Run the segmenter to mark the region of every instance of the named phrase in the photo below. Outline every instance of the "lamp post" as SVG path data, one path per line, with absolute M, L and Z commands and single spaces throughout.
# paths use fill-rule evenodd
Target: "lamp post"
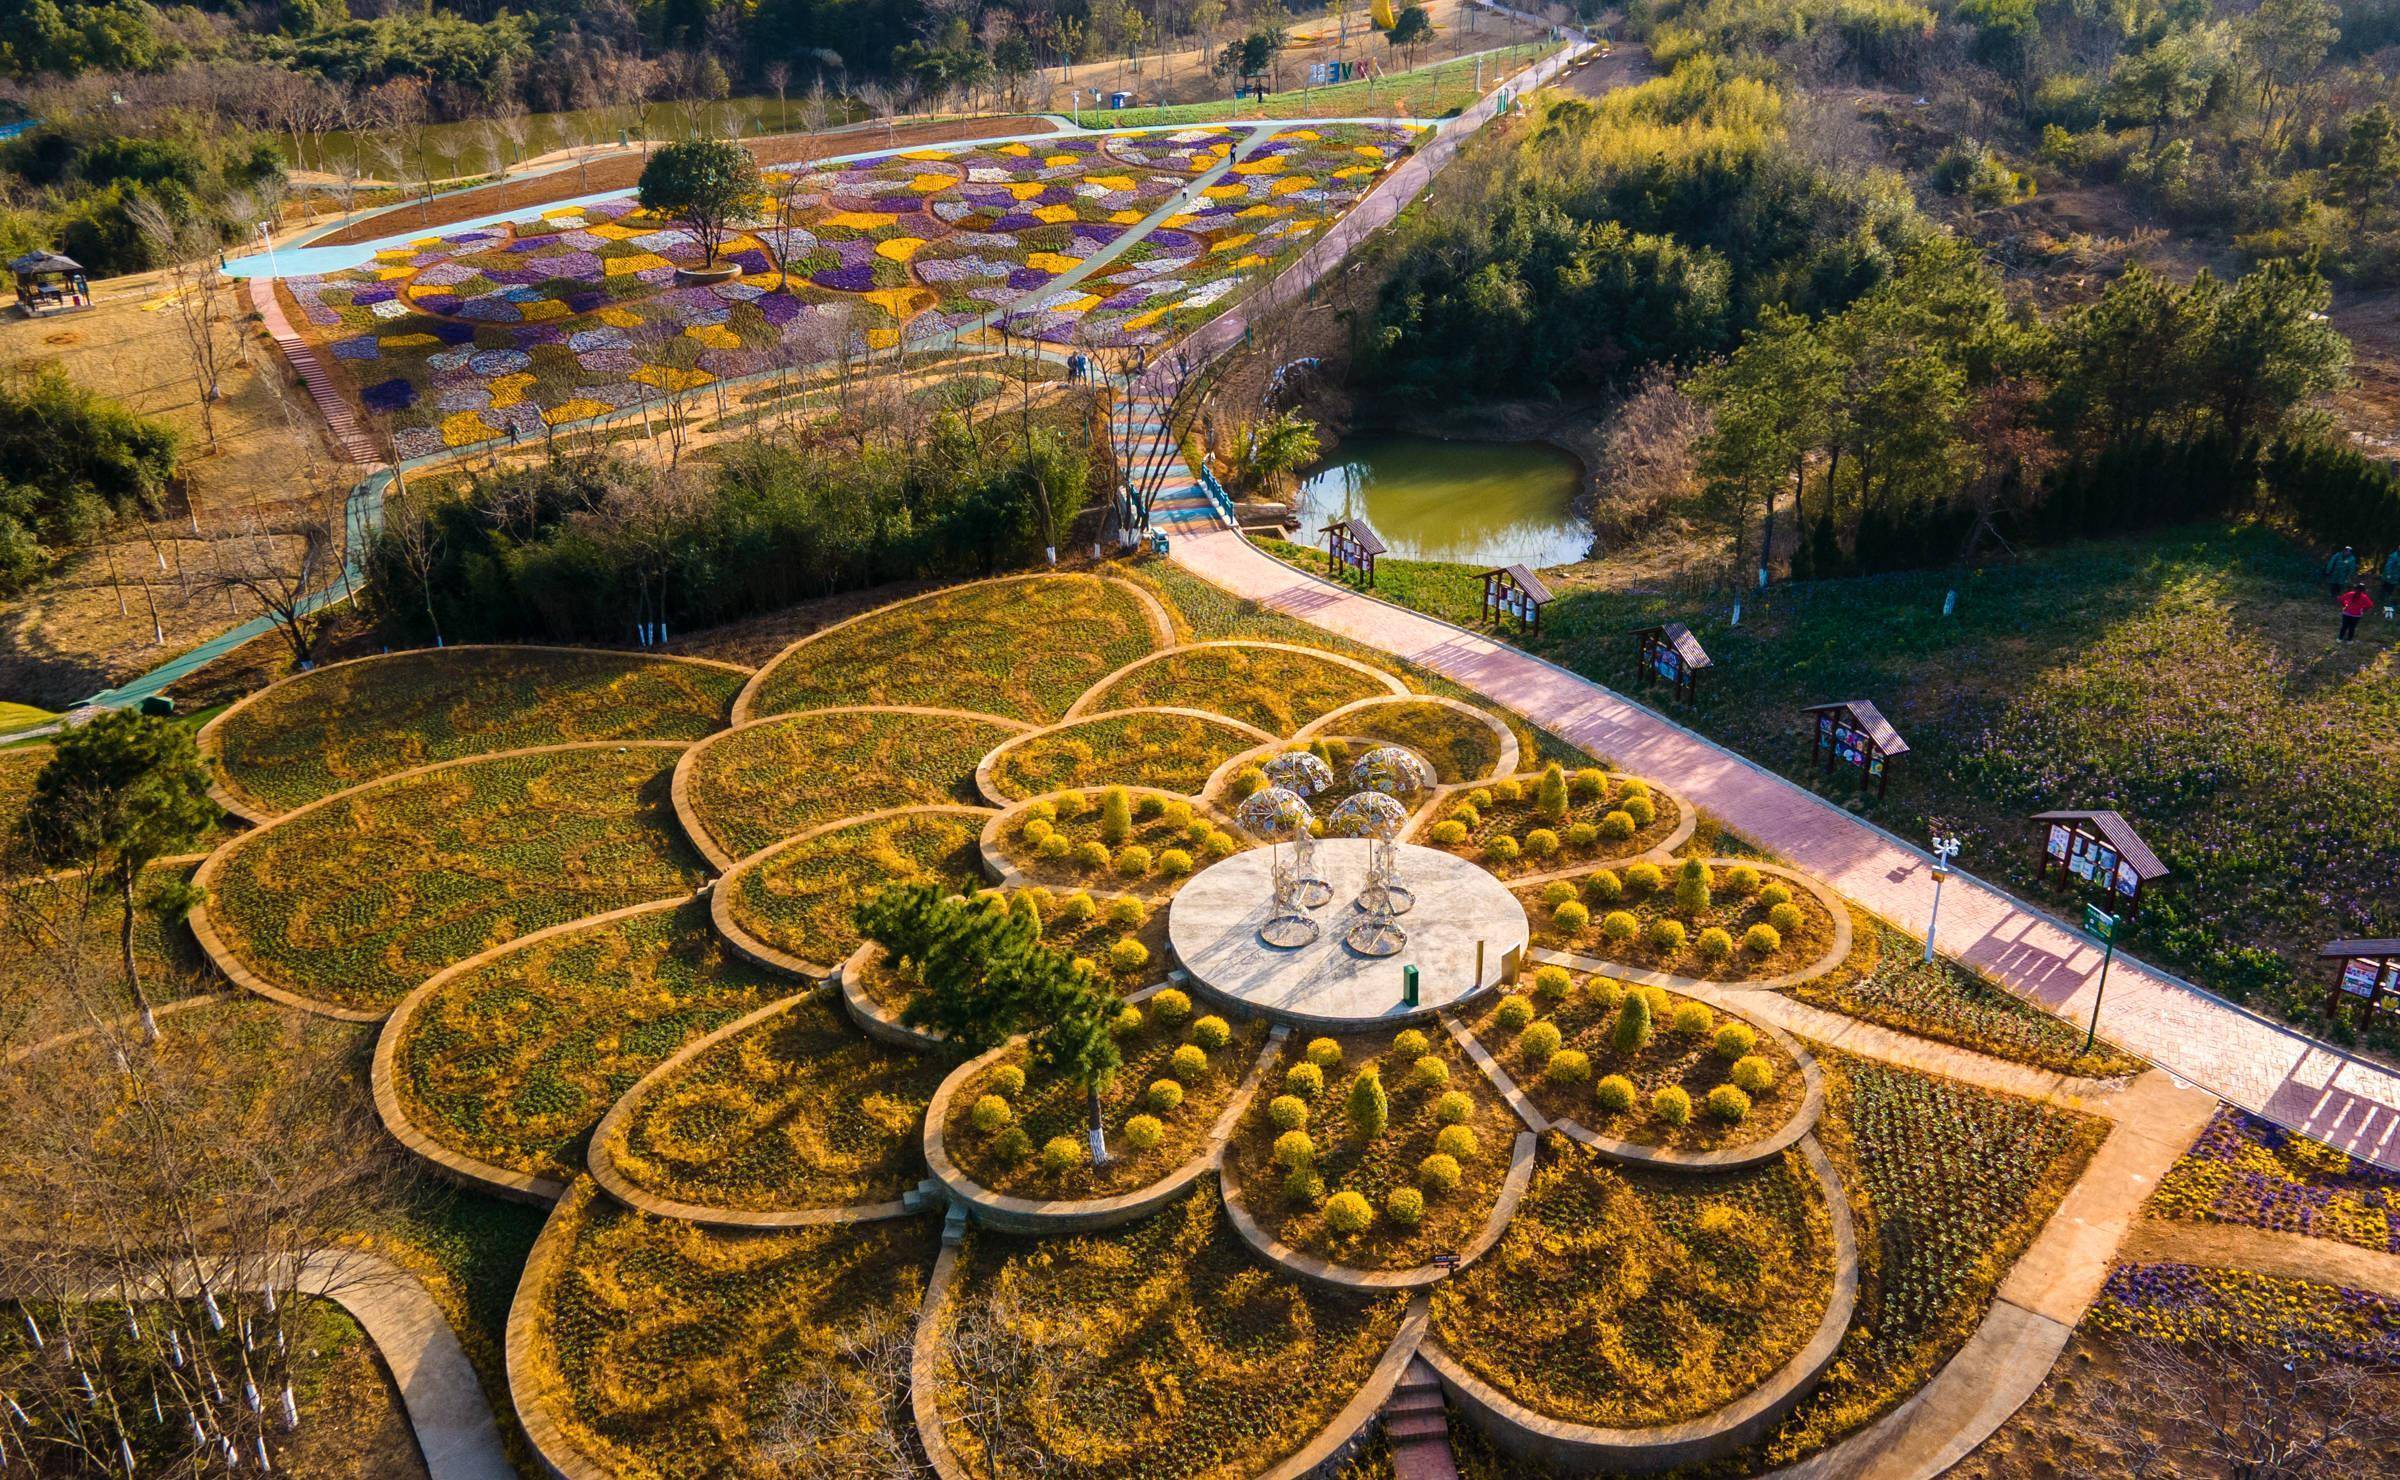
M 1955 837 L 1936 834 L 1932 842 L 1932 850 L 1935 860 L 1933 871 L 1934 894 L 1922 960 L 1928 965 L 1935 959 L 1935 937 L 1942 886 L 1949 875 L 1951 863 L 1961 847 L 1960 840 Z

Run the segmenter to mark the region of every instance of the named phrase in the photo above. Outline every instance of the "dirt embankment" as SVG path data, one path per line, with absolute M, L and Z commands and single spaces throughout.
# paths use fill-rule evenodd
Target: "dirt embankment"
M 638 181 L 646 156 L 628 152 L 534 176 L 521 177 L 379 212 L 311 241 L 315 247 L 374 241 L 403 231 L 426 230 L 593 193 L 632 188 Z M 776 135 L 752 141 L 752 150 L 762 165 L 788 164 L 883 147 L 904 148 L 924 144 L 1043 132 L 1053 125 L 1041 118 L 1021 115 L 945 122 L 908 122 L 889 129 L 875 122 L 812 134 Z

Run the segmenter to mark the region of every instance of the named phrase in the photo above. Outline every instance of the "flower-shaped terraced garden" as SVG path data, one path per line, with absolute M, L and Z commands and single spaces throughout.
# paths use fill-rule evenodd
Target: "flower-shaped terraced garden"
M 202 868 L 201 940 L 240 984 L 318 1013 L 376 1018 L 375 1105 L 403 1145 L 461 1179 L 555 1207 L 520 1285 L 508 1337 L 510 1390 L 539 1455 L 566 1476 L 762 1473 L 793 1465 L 922 1452 L 940 1475 L 1247 1476 L 1309 1467 L 1337 1450 L 1420 1351 L 1501 1443 L 1555 1430 L 1579 1467 L 1640 1468 L 1732 1406 L 1836 1434 L 1873 1416 L 1867 1398 L 1837 1426 L 1798 1406 L 1830 1364 L 1872 1273 L 1878 1310 L 1934 1328 L 1989 1297 L 1998 1270 L 1935 1284 L 2054 1202 L 2086 1134 L 2062 1116 L 1977 1090 L 1951 1126 L 1922 1120 L 1951 1104 L 1906 1078 L 1818 1066 L 1797 1041 L 1725 1007 L 1714 983 L 1828 969 L 1836 932 L 1808 910 L 1773 951 L 1747 951 L 1747 927 L 1818 893 L 1787 871 L 1701 860 L 1710 897 L 1617 875 L 1613 904 L 1733 930 L 1736 947 L 1640 958 L 1702 979 L 1670 993 L 1535 959 L 1436 1020 L 1325 1033 L 1238 1010 L 1178 968 L 1167 928 L 1185 881 L 1254 846 L 1225 808 L 1277 752 L 1312 748 L 1340 771 L 1372 744 L 1403 740 L 1445 781 L 1400 806 L 1418 835 L 1504 772 L 1485 817 L 1538 822 L 1553 782 L 1573 823 L 1650 801 L 1616 858 L 1690 834 L 1672 798 L 1606 771 L 1520 772 L 1519 732 L 1501 714 L 1422 692 L 1410 674 L 1276 642 L 1180 642 L 1190 620 L 1127 578 L 1048 574 L 963 586 L 887 606 L 797 641 L 756 673 L 603 654 L 461 649 L 346 665 L 288 680 L 220 719 L 210 749 L 229 784 L 293 807 L 223 844 Z M 955 971 L 895 953 L 875 902 L 899 884 L 956 920 L 1005 920 L 1024 953 L 1091 987 L 1110 1063 L 1090 1079 L 1032 1022 L 945 1038 L 918 1023 Z M 1895 1253 L 1916 1138 L 1986 1170 L 1941 1184 L 1975 1233 L 1931 1263 Z M 1596 895 L 1592 861 L 1519 887 L 1545 930 Z M 1872 1181 L 1882 1253 L 1862 1261 L 1849 1188 Z M 1853 1365 L 1894 1382 L 1905 1364 L 1868 1343 Z

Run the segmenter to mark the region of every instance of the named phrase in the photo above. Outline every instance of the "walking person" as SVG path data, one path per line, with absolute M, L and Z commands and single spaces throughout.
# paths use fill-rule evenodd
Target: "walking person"
M 2381 585 L 2380 600 L 2384 607 L 2387 620 L 2394 616 L 2395 603 L 2400 601 L 2400 546 L 2396 546 L 2387 556 L 2381 568 Z
M 2345 545 L 2327 560 L 2322 572 L 2329 594 L 2340 595 L 2352 581 L 2358 572 L 2360 560 L 2352 546 Z
M 2341 620 L 2338 642 L 2353 641 L 2360 623 L 2373 604 L 2363 580 L 2357 580 L 2341 597 L 2339 603 Z

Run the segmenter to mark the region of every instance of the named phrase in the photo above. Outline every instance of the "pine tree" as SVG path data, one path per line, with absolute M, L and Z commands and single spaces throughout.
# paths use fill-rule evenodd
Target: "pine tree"
M 1351 1085 L 1348 1103 L 1348 1113 L 1354 1130 L 1360 1140 L 1370 1142 L 1380 1137 L 1388 1125 L 1389 1101 L 1376 1067 L 1370 1065 L 1361 1069 Z
M 1652 1031 L 1651 1015 L 1647 1000 L 1641 993 L 1629 991 L 1620 1007 L 1612 1032 L 1612 1044 L 1619 1054 L 1631 1054 L 1639 1051 L 1649 1041 Z
M 1568 794 L 1563 768 L 1558 762 L 1552 762 L 1542 773 L 1537 784 L 1536 797 L 1536 811 L 1546 821 L 1554 823 L 1563 820 L 1568 811 Z
M 1132 835 L 1132 823 L 1129 796 L 1124 787 L 1109 787 L 1102 797 L 1101 840 L 1112 848 L 1123 845 Z

